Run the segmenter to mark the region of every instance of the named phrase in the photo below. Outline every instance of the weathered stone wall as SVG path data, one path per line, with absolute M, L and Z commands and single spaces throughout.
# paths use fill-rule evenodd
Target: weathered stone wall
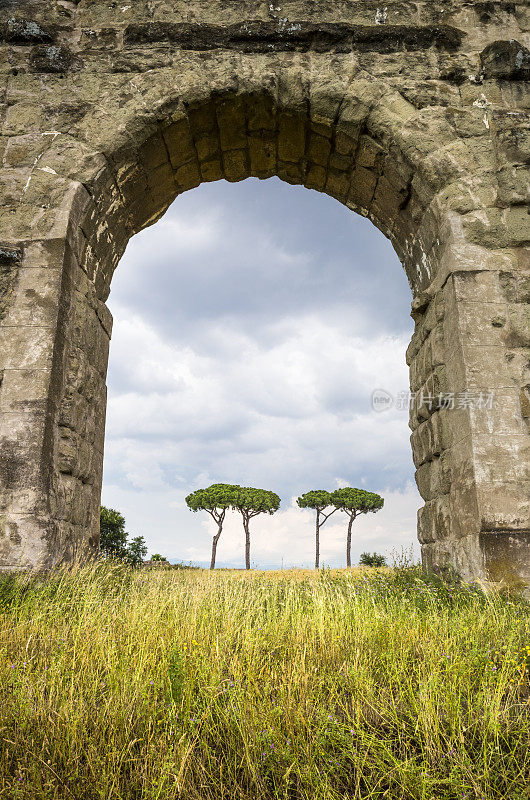
M 418 486 L 426 504 L 418 516 L 424 563 L 452 564 L 465 575 L 524 586 L 530 584 L 530 219 L 528 214 L 530 137 L 529 80 L 530 11 L 526 4 L 507 2 L 368 2 L 340 0 L 271 3 L 239 0 L 0 1 L 0 136 L 2 212 L 0 233 L 0 566 L 52 565 L 96 544 L 105 416 L 105 381 L 111 320 L 105 305 L 113 274 L 130 236 L 158 219 L 177 195 L 206 181 L 274 176 L 326 193 L 371 220 L 389 237 L 402 261 L 411 286 L 416 329 L 408 352 L 412 391 L 424 396 L 411 410 L 412 443 Z M 444 408 L 427 397 L 464 392 L 494 394 L 493 408 Z

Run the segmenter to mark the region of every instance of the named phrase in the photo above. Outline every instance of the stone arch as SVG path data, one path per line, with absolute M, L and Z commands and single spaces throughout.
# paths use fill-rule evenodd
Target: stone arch
M 238 3 L 232 25 L 212 24 L 201 5 L 202 23 L 153 21 L 139 14 L 134 23 L 101 30 L 96 45 L 82 15 L 91 21 L 91 5 L 81 3 L 73 27 L 79 32 L 77 53 L 65 44 L 47 46 L 45 36 L 61 36 L 37 21 L 37 31 L 21 18 L 12 22 L 7 41 L 37 36 L 28 58 L 33 71 L 10 79 L 23 88 L 22 99 L 7 106 L 4 166 L 7 215 L 2 232 L 2 259 L 0 435 L 4 484 L 0 488 L 0 566 L 50 566 L 96 545 L 104 434 L 105 376 L 112 321 L 105 305 L 112 275 L 130 237 L 159 218 L 178 194 L 208 180 L 276 177 L 326 193 L 372 220 L 394 244 L 411 285 L 416 329 L 408 352 L 412 389 L 420 398 L 411 410 L 412 443 L 418 485 L 425 502 L 417 524 L 425 564 L 451 564 L 464 575 L 527 585 L 530 565 L 527 327 L 528 219 L 524 193 L 523 112 L 518 111 L 518 83 L 484 94 L 481 74 L 462 90 L 463 38 L 461 29 L 445 25 L 365 25 L 336 22 L 245 21 L 249 3 Z M 438 408 L 435 399 L 441 392 L 488 394 L 495 390 L 494 408 Z M 484 71 L 509 68 L 511 50 L 490 48 L 480 63 Z M 113 69 L 106 67 L 105 37 L 112 39 Z M 52 98 L 46 116 L 40 113 L 44 87 Z M 405 81 L 398 70 L 413 65 L 415 72 Z M 513 53 L 517 70 L 527 62 Z M 437 78 L 425 78 L 426 64 Z M 70 83 L 65 101 L 64 74 Z

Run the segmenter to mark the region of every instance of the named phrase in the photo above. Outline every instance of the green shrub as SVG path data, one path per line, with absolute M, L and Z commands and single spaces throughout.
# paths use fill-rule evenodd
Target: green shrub
M 143 536 L 138 536 L 128 541 L 128 534 L 125 529 L 125 518 L 118 511 L 101 506 L 100 511 L 100 539 L 99 552 L 104 558 L 125 562 L 134 567 L 140 566 L 147 553 L 147 548 Z
M 375 567 L 381 567 L 385 566 L 386 562 L 385 556 L 375 553 L 375 552 L 371 554 L 367 552 L 363 552 L 360 557 L 360 564 L 364 566 Z

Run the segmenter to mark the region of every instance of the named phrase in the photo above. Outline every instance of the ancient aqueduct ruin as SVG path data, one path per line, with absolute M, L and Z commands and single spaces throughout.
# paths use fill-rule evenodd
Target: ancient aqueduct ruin
M 530 73 L 530 8 L 526 2 L 313 0 L 0 0 L 1 94 L 0 357 L 0 568 L 50 567 L 97 543 L 106 399 L 105 377 L 112 320 L 105 304 L 114 271 L 130 237 L 159 218 L 178 195 L 205 181 L 276 177 L 326 193 L 371 220 L 391 240 L 403 264 L 413 292 L 412 314 L 416 327 L 408 353 L 412 389 L 434 396 L 441 392 L 495 392 L 492 409 L 415 407 L 411 411 L 412 445 L 420 491 L 425 501 L 417 525 L 425 564 L 452 564 L 462 575 L 526 586 L 530 583 L 530 244 L 529 189 L 530 125 L 528 81 Z

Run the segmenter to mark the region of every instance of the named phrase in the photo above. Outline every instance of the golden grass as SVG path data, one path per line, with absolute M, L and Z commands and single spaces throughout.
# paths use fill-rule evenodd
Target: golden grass
M 24 578 L 0 580 L 0 798 L 168 799 L 259 798 L 403 798 L 459 800 L 530 797 L 530 727 L 526 646 L 530 645 L 529 605 L 485 594 L 473 587 L 452 588 L 425 579 L 417 570 L 382 570 L 250 572 L 163 570 L 133 572 L 121 566 L 99 565 L 58 572 L 46 579 L 26 582 Z

